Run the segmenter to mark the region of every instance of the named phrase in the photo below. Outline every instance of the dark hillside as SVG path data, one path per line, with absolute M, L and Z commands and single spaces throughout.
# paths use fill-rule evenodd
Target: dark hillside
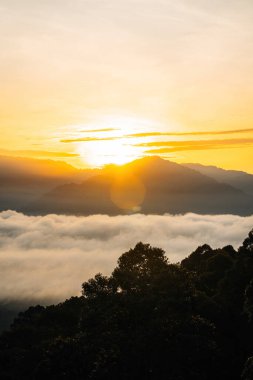
M 117 266 L 109 278 L 99 274 L 82 285 L 82 297 L 74 297 L 59 304 L 46 307 L 39 306 L 33 307 L 19 314 L 8 331 L 2 334 L 0 341 L 0 379 L 95 379 L 136 379 L 207 380 L 211 379 L 248 380 L 253 379 L 253 233 L 252 231 L 237 252 L 230 246 L 214 250 L 208 245 L 201 246 L 179 264 L 170 264 L 163 250 L 141 242 L 118 258 Z

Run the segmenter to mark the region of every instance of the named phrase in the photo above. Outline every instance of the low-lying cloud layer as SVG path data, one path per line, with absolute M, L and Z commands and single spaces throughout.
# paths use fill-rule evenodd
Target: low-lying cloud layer
M 98 272 L 109 274 L 114 267 L 119 256 L 140 241 L 164 248 L 171 262 L 179 261 L 188 255 L 198 246 L 208 242 L 213 248 L 231 244 L 237 248 L 241 243 L 253 226 L 253 217 L 243 217 L 228 215 L 211 216 L 191 214 L 174 216 L 136 215 L 111 217 L 103 215 L 81 217 L 57 215 L 37 216 L 28 216 L 12 211 L 0 212 L 0 301 L 7 300 L 32 300 L 36 302 L 49 302 L 62 300 L 72 295 L 80 294 L 81 283 L 91 277 Z

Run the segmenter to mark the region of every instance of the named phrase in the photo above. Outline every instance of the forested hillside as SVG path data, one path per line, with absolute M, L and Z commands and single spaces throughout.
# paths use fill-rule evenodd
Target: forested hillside
M 148 244 L 139 243 L 119 258 L 117 265 L 109 278 L 100 274 L 82 284 L 82 296 L 69 299 L 60 304 L 46 307 L 38 306 L 29 308 L 15 319 L 9 331 L 2 334 L 0 342 L 0 357 L 1 379 L 108 379 L 154 379 L 187 380 L 240 379 L 247 380 L 253 377 L 253 230 L 237 252 L 231 245 L 215 250 L 208 245 L 200 246 L 188 257 L 178 264 L 170 264 L 163 249 L 152 247 Z

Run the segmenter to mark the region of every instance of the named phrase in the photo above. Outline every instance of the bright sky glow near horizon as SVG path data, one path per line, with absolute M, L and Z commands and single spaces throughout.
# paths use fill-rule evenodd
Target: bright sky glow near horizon
M 121 164 L 144 155 L 154 154 L 180 162 L 193 162 L 253 172 L 253 2 L 249 0 L 177 0 L 42 0 L 0 0 L 0 81 L 1 85 L 0 120 L 0 154 L 5 155 L 60 159 L 79 167 L 100 166 L 111 162 Z

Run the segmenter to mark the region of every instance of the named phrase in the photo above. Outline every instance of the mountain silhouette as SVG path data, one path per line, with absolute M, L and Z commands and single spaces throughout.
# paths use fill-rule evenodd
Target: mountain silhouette
M 206 166 L 199 164 L 188 163 L 183 165 L 187 167 L 197 171 L 212 178 L 216 180 L 230 185 L 239 189 L 248 194 L 253 195 L 253 175 L 242 171 L 232 170 L 227 170 L 219 168 L 215 166 Z
M 136 212 L 141 212 L 147 214 L 157 214 L 170 213 L 174 214 L 192 212 L 198 213 L 217 214 L 228 213 L 242 215 L 252 214 L 253 210 L 252 196 L 228 184 L 222 183 L 195 170 L 173 162 L 156 157 L 146 157 L 119 167 L 111 165 L 100 171 L 98 175 L 94 175 L 79 184 L 71 183 L 58 186 L 24 208 L 20 211 L 35 214 L 42 214 L 53 213 L 83 215 L 102 214 L 115 215 Z
M 40 196 L 58 186 L 72 181 L 79 183 L 95 172 L 94 170 L 79 170 L 74 167 L 63 162 L 50 160 L 44 160 L 16 157 L 10 157 L 0 156 L 0 211 L 11 209 L 16 209 L 24 208 L 26 204 L 31 203 L 31 201 L 35 200 Z

